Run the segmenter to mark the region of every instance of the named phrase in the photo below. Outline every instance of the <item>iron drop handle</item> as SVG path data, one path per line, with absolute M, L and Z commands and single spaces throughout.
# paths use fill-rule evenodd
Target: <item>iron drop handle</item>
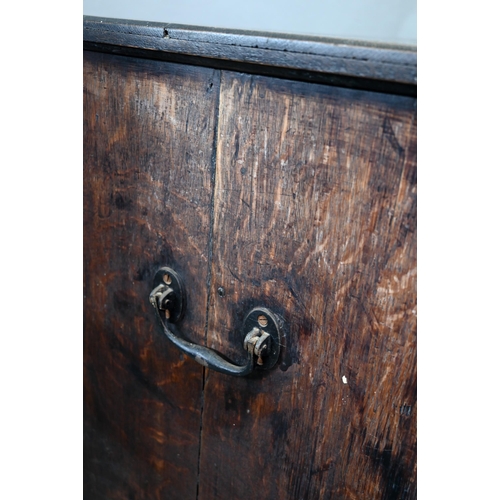
M 235 376 L 245 376 L 257 369 L 264 370 L 272 368 L 276 363 L 280 353 L 281 324 L 277 317 L 265 307 L 253 308 L 246 316 L 244 322 L 244 329 L 243 348 L 247 354 L 247 359 L 244 365 L 233 364 L 216 351 L 207 347 L 189 342 L 177 334 L 174 324 L 182 319 L 186 304 L 186 296 L 183 284 L 177 273 L 172 268 L 162 267 L 155 275 L 152 291 L 149 298 L 165 334 L 170 341 L 185 353 L 202 365 L 219 372 Z

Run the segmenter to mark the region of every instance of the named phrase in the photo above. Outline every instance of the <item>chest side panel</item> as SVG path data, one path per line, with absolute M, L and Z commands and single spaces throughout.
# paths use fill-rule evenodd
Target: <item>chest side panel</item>
M 242 362 L 241 327 L 244 315 L 254 306 L 264 305 L 284 317 L 285 339 L 279 367 L 269 374 L 241 380 L 209 371 L 206 381 L 202 433 L 200 498 L 361 499 L 416 498 L 416 99 L 224 72 L 222 76 L 214 212 L 214 255 L 207 344 Z
M 202 382 L 202 368 L 170 345 L 156 323 L 148 298 L 155 269 L 167 264 L 182 271 L 190 305 L 184 320 L 186 335 L 192 342 L 203 343 L 205 335 L 213 158 L 215 124 L 220 78 L 217 70 L 87 52 L 84 57 L 84 388 L 85 497 L 91 499 L 188 499 L 196 497 Z

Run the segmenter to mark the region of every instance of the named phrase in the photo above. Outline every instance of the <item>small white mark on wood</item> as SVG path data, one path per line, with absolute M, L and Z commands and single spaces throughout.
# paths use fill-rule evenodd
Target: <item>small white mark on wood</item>
M 347 384 L 347 379 L 345 375 L 343 375 L 342 378 L 342 382 L 345 384 Z

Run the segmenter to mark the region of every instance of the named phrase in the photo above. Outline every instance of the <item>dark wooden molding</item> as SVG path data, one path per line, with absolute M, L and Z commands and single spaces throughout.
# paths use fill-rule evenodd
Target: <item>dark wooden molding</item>
M 83 43 L 86 50 L 101 51 L 212 67 L 340 86 L 416 96 L 417 80 L 417 49 L 412 46 L 381 44 L 329 38 L 206 28 L 174 24 L 100 18 L 84 16 Z

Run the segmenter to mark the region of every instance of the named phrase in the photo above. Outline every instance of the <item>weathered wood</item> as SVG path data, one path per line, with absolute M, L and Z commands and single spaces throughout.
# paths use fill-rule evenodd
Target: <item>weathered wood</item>
M 307 81 L 326 80 L 330 79 L 333 84 L 415 95 L 417 79 L 417 55 L 415 46 L 382 44 L 331 38 L 220 29 L 186 26 L 174 24 L 100 18 L 84 16 L 84 42 L 87 49 L 116 51 L 141 50 L 142 57 L 188 57 L 197 58 L 195 63 L 228 68 L 238 71 L 243 67 L 247 72 L 274 72 L 274 76 L 302 79 Z
M 85 499 L 195 499 L 197 486 L 202 382 L 202 367 L 173 348 L 161 333 L 148 300 L 153 276 L 157 268 L 166 264 L 176 267 L 185 279 L 190 307 L 183 322 L 186 337 L 195 342 L 204 342 L 205 336 L 213 164 L 214 160 L 214 131 L 220 79 L 219 71 L 95 53 L 84 54 L 84 406 L 84 471 Z
M 209 307 L 208 345 L 227 354 L 233 361 L 243 361 L 240 326 L 248 309 L 262 304 L 284 317 L 286 336 L 280 367 L 261 377 L 239 379 L 208 371 L 205 385 L 200 472 L 200 499 L 401 499 L 416 497 L 416 100 L 233 73 L 222 73 L 214 211 L 214 254 Z M 222 298 L 216 291 L 220 286 L 226 291 Z

